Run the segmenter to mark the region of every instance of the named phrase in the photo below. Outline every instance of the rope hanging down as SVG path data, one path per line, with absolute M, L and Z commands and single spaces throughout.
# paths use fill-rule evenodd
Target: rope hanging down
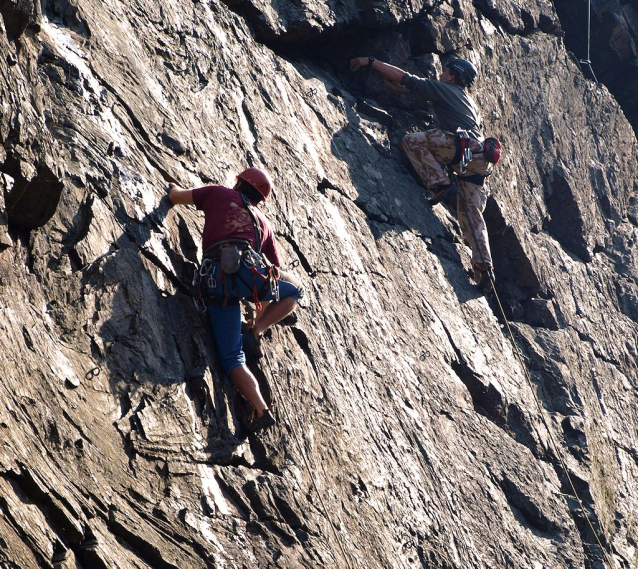
M 532 394 L 540 417 L 547 432 L 552 450 L 559 462 L 573 495 L 566 495 L 577 501 L 586 521 L 588 526 L 610 567 L 615 566 L 610 554 L 603 545 L 598 532 L 594 527 L 588 515 L 584 503 L 580 497 L 562 455 L 559 451 L 559 446 L 556 441 L 547 421 L 543 407 L 535 391 L 531 375 L 525 364 L 523 356 L 516 342 L 511 326 L 497 292 L 492 274 L 488 273 L 492 290 L 510 338 L 514 353 L 519 363 Z M 475 241 L 476 243 L 476 235 L 473 223 L 470 215 L 466 215 Z M 459 189 L 462 199 L 467 203 L 464 193 L 461 189 Z M 479 247 L 482 262 L 485 267 L 485 262 L 482 251 Z
M 579 62 L 582 66 L 586 66 L 589 70 L 594 81 L 598 84 L 598 81 L 594 72 L 592 66 L 590 59 L 590 53 L 591 31 L 591 0 L 588 0 L 587 21 L 587 42 L 586 59 L 580 59 Z

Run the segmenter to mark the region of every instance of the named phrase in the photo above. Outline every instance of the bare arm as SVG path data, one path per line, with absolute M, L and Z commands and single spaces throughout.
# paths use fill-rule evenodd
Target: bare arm
M 371 67 L 376 70 L 387 79 L 395 83 L 400 83 L 406 72 L 399 68 L 384 62 L 375 59 L 372 63 Z M 369 63 L 369 57 L 358 57 L 351 60 L 350 65 L 350 71 L 355 72 L 361 68 L 367 66 Z
M 172 182 L 169 186 L 169 192 L 168 197 L 172 204 L 177 205 L 194 205 L 194 201 L 192 195 L 192 190 L 186 190 L 181 188 Z

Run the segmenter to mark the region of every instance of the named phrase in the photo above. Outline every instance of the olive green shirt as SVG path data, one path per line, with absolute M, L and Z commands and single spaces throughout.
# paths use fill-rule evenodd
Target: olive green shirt
M 477 104 L 462 85 L 420 78 L 405 72 L 400 83 L 414 93 L 417 99 L 425 102 L 430 101 L 438 123 L 442 129 L 454 133 L 459 128 L 468 131 L 470 135 L 481 142 L 484 140 L 482 120 Z

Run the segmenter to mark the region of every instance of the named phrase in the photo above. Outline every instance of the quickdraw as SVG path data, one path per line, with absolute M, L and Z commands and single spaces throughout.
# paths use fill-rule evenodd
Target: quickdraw
M 465 173 L 469 164 L 472 159 L 472 152 L 470 146 L 471 139 L 469 133 L 466 131 L 459 129 L 455 135 L 455 139 L 456 151 L 455 155 L 451 161 L 451 164 L 459 164 L 459 169 L 461 174 Z

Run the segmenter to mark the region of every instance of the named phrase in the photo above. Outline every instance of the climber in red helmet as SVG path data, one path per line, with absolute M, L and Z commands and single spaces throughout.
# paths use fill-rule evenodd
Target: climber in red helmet
M 372 68 L 391 82 L 405 86 L 413 93 L 418 102 L 431 102 L 439 127 L 406 135 L 402 142 L 402 147 L 423 184 L 435 193 L 429 202 L 433 205 L 457 195 L 457 213 L 461 229 L 472 250 L 472 267 L 480 289 L 486 294 L 491 291 L 494 280 L 492 269 L 492 259 L 486 226 L 483 215 L 489 191 L 485 180 L 492 173 L 493 164 L 499 161 L 501 149 L 500 142 L 493 138 L 484 139 L 482 121 L 478 106 L 468 91 L 477 77 L 477 70 L 471 62 L 463 59 L 453 59 L 446 64 L 438 81 L 420 78 L 373 57 L 358 57 L 351 60 L 350 69 L 354 72 L 362 68 Z M 447 171 L 448 166 L 455 172 L 456 182 L 451 181 Z
M 272 183 L 268 174 L 257 168 L 249 168 L 237 175 L 237 183 L 232 189 L 219 185 L 211 185 L 188 190 L 179 188 L 176 184 L 169 184 L 169 199 L 173 204 L 194 205 L 205 213 L 204 227 L 202 236 L 203 260 L 199 271 L 201 288 L 222 367 L 238 390 L 255 409 L 254 418 L 249 424 L 248 431 L 255 432 L 273 426 L 275 420 L 265 401 L 255 378 L 246 365 L 246 352 L 255 357 L 261 357 L 260 338 L 262 333 L 294 310 L 303 293 L 296 280 L 288 275 L 284 277 L 279 272 L 280 260 L 273 232 L 264 214 L 256 206 L 271 194 Z M 244 299 L 254 301 L 259 309 L 253 327 L 242 334 L 241 310 L 239 302 Z

